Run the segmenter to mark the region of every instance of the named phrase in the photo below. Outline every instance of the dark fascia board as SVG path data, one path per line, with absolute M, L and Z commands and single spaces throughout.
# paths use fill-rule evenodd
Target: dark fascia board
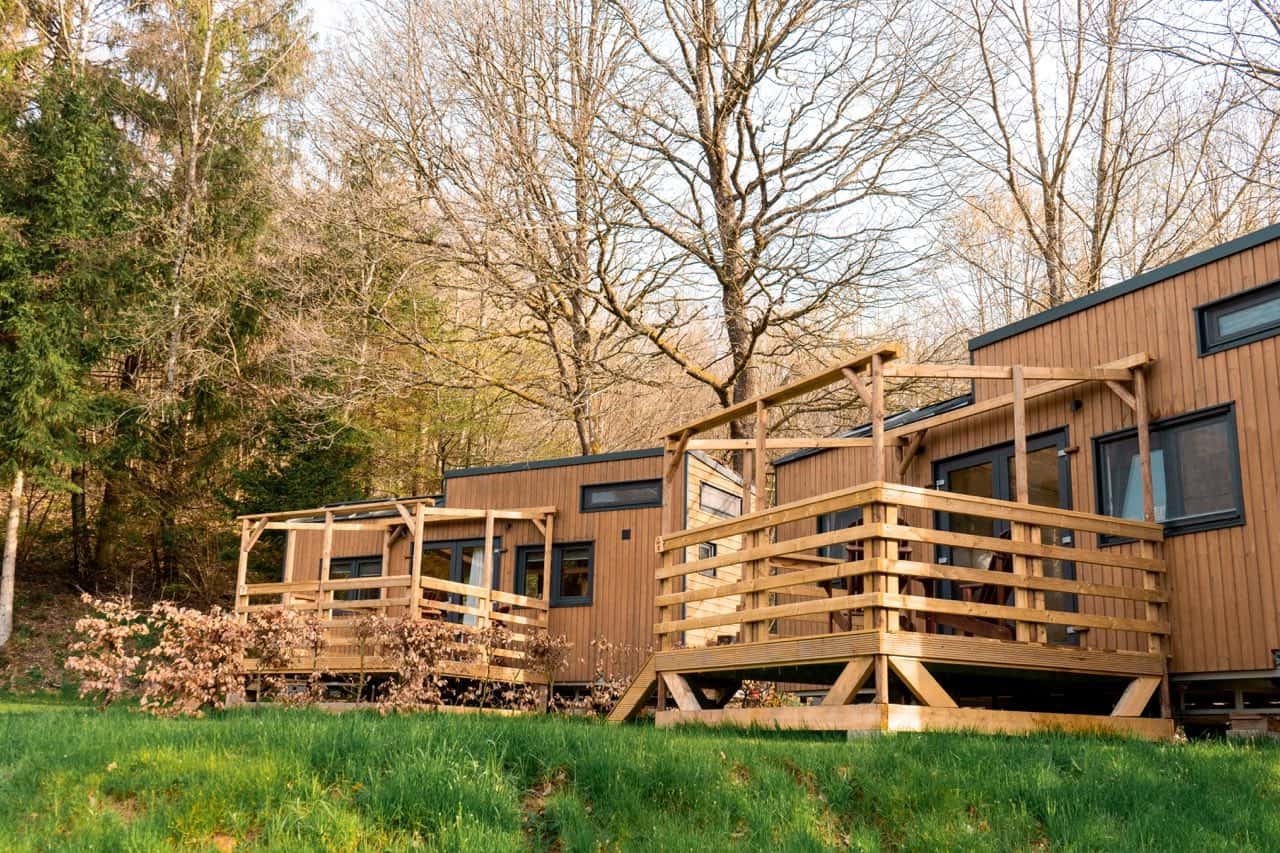
M 1107 287 L 973 338 L 968 343 L 971 352 L 1056 321 L 1063 318 L 1230 256 L 1280 238 L 1280 222 L 1267 227 Z
M 662 448 L 648 448 L 626 451 L 543 460 L 535 460 L 494 466 L 476 467 L 445 471 L 445 480 L 467 477 L 584 465 L 657 457 L 664 455 Z

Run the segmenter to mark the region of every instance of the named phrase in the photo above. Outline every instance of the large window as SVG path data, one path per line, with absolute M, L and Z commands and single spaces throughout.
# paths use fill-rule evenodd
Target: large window
M 550 602 L 552 606 L 574 606 L 589 605 L 592 600 L 592 593 L 594 562 L 594 547 L 592 542 L 555 544 L 552 549 L 551 590 Z M 526 546 L 518 549 L 515 583 L 517 593 L 536 598 L 542 597 L 542 583 L 545 555 L 543 546 Z
M 1170 535 L 1243 524 L 1243 504 L 1233 404 L 1226 405 L 1157 421 L 1151 424 L 1151 462 L 1155 515 Z M 1129 429 L 1093 439 L 1099 512 L 1125 518 L 1142 519 L 1143 499 L 1136 429 Z
M 708 483 L 702 483 L 700 488 L 699 505 L 703 510 L 722 517 L 735 517 L 741 515 L 743 505 L 742 496 Z
M 588 512 L 655 507 L 662 506 L 662 480 L 654 479 L 602 484 L 583 485 L 581 492 L 581 511 Z
M 821 533 L 853 527 L 861 524 L 862 517 L 861 508 L 851 508 L 821 515 L 817 517 L 817 532 Z M 843 560 L 848 560 L 848 550 L 845 543 L 838 543 L 825 546 L 819 549 L 819 555 L 828 558 Z
M 1280 334 L 1280 280 L 1200 307 L 1197 312 L 1200 351 L 1203 356 Z

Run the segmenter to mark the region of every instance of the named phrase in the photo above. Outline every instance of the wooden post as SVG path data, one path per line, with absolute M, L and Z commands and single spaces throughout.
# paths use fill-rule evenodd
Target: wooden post
M 413 520 L 413 541 L 410 559 L 410 574 L 409 617 L 413 619 L 420 618 L 422 594 L 421 587 L 421 566 L 423 555 L 423 541 L 425 521 L 425 512 L 424 505 L 420 502 L 415 505 Z
M 768 411 L 764 401 L 758 401 L 756 405 L 755 436 L 755 448 L 752 455 L 754 478 L 754 497 L 750 505 L 752 511 L 758 511 L 767 508 L 768 504 L 765 491 L 767 462 L 766 453 L 766 445 L 768 426 Z
M 668 440 L 665 447 L 664 458 L 663 508 L 662 523 L 663 535 L 675 532 L 678 524 L 676 486 L 677 474 L 682 467 L 677 444 Z M 661 553 L 661 565 L 665 568 L 677 564 L 676 553 L 673 551 Z M 664 595 L 670 592 L 674 586 L 675 579 L 659 579 L 658 584 L 659 595 Z M 664 650 L 672 648 L 673 644 L 670 634 L 661 634 L 658 639 L 660 648 Z M 665 698 L 665 687 L 659 678 L 658 689 L 658 707 L 663 709 Z M 658 607 L 658 622 L 669 621 L 668 615 L 672 609 L 668 607 Z
M 891 567 L 899 556 L 899 542 L 895 539 L 889 538 L 881 541 L 882 557 L 888 561 Z M 899 576 L 891 571 L 883 576 L 882 587 L 888 595 L 897 596 L 900 591 Z M 897 632 L 900 628 L 900 612 L 895 608 L 890 608 L 885 611 L 885 629 L 889 632 Z M 886 525 L 898 525 L 898 506 L 889 505 L 881 509 Z
M 889 700 L 888 682 L 889 668 L 887 655 L 877 653 L 874 657 L 875 679 L 875 702 L 879 704 L 888 704 Z
M 1027 562 L 1028 572 L 1031 577 L 1044 577 L 1043 558 L 1029 558 Z M 1042 623 L 1036 623 L 1032 628 L 1032 636 L 1035 642 L 1043 644 L 1048 643 L 1047 626 Z M 1043 543 L 1044 527 L 1037 525 L 1029 525 L 1027 528 L 1030 542 L 1038 545 Z M 1041 611 L 1046 610 L 1045 595 L 1043 591 L 1036 591 L 1031 594 L 1031 604 L 1034 609 Z
M 546 604 L 548 609 L 541 612 L 540 617 L 543 627 L 549 627 L 550 587 L 552 572 L 553 551 L 554 515 L 549 513 L 544 520 L 544 536 L 543 565 L 540 589 L 542 601 Z
M 1013 419 L 1014 443 L 1015 491 L 1017 502 L 1025 504 L 1029 502 L 1025 384 L 1023 368 L 1020 364 L 1012 367 Z
M 1028 525 L 1019 522 L 1015 522 L 1010 525 L 1010 537 L 1013 542 L 1020 543 L 1028 541 Z M 1012 557 L 1012 572 L 1015 576 L 1024 577 L 1028 575 L 1027 557 L 1014 553 Z M 1015 639 L 1019 642 L 1030 642 L 1032 638 L 1031 631 L 1031 623 L 1020 621 L 1015 621 Z M 1024 588 L 1014 588 L 1014 603 L 1016 607 L 1026 609 L 1029 605 L 1029 598 L 1028 591 Z
M 871 375 L 871 400 L 870 413 L 872 425 L 872 481 L 885 481 L 885 447 L 884 424 L 885 413 L 882 357 L 877 353 L 872 356 L 870 365 Z
M 1150 438 L 1150 416 L 1144 368 L 1139 367 L 1133 370 L 1133 382 L 1137 428 L 1138 445 L 1143 498 L 1143 517 L 1145 521 L 1156 522 L 1152 474 Z
M 286 532 L 286 547 L 282 580 L 286 583 L 293 583 L 296 558 L 297 542 L 297 531 L 290 530 Z M 286 592 L 282 597 L 282 604 L 287 608 L 293 604 L 293 593 Z
M 495 533 L 495 518 L 493 509 L 487 509 L 485 515 L 484 542 L 482 560 L 482 576 L 480 586 L 483 592 L 478 601 L 478 608 L 484 615 L 477 620 L 477 627 L 482 628 L 487 627 L 491 620 L 491 610 L 492 604 L 490 590 L 492 582 L 494 541 Z
M 317 592 L 317 610 L 321 611 L 325 618 L 331 618 L 331 608 L 327 607 L 332 596 L 332 591 L 325 590 L 324 586 L 330 579 L 333 546 L 334 526 L 334 515 L 332 511 L 326 511 L 324 517 L 322 552 L 320 579 Z
M 247 593 L 247 572 L 250 549 L 250 526 L 247 519 L 242 519 L 235 599 L 235 610 L 237 611 L 239 620 L 243 622 L 247 620 L 247 608 L 249 601 Z
M 1165 637 L 1151 633 L 1148 637 L 1148 652 L 1160 654 L 1162 665 L 1161 681 L 1159 689 L 1161 716 L 1166 719 L 1172 717 L 1172 708 L 1168 672 L 1169 655 L 1166 650 Z M 1166 579 L 1162 573 L 1154 572 L 1143 572 L 1144 590 L 1167 591 Z M 1163 603 L 1147 602 L 1145 616 L 1148 621 L 1161 621 L 1167 613 L 1167 608 Z M 1156 558 L 1156 545 L 1148 540 L 1142 540 L 1139 549 L 1141 556 L 1151 559 Z

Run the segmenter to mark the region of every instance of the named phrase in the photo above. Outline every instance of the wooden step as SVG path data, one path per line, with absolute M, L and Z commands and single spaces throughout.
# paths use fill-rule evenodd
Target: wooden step
M 620 723 L 633 719 L 639 711 L 655 693 L 657 684 L 657 677 L 654 665 L 654 659 L 651 654 L 634 677 L 630 685 L 608 715 L 607 720 L 611 723 Z

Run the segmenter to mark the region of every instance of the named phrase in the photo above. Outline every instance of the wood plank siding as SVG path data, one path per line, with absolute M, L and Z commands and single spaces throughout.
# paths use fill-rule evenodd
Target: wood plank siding
M 1280 645 L 1280 337 L 1271 337 L 1202 357 L 1198 350 L 1196 306 L 1280 279 L 1280 237 L 1268 231 L 1266 239 L 1171 266 L 1171 273 L 1136 287 L 1117 286 L 1117 297 L 1058 313 L 1046 323 L 1017 325 L 1005 336 L 995 333 L 974 341 L 973 364 L 1090 367 L 1146 351 L 1156 360 L 1147 374 L 1152 419 L 1159 419 L 1233 402 L 1235 408 L 1245 524 L 1239 526 L 1169 536 L 1163 547 L 1170 570 L 1173 673 L 1239 672 L 1274 668 L 1273 651 Z M 1096 500 L 1094 437 L 1136 425 L 1133 411 L 1103 384 L 1095 382 L 1028 402 L 1027 430 L 1031 434 L 1066 428 L 1073 508 L 1102 514 Z M 888 460 L 889 477 L 914 486 L 933 487 L 934 462 L 1012 440 L 1012 413 L 1007 409 L 942 426 L 926 434 L 921 452 L 898 479 L 896 457 Z M 788 461 L 777 468 L 777 499 L 780 504 L 871 480 L 869 451 L 835 448 Z M 1103 583 L 1134 583 L 1117 569 L 1100 572 L 1089 566 L 1077 566 L 1079 579 Z M 973 384 L 976 403 L 1010 392 L 1009 382 L 977 379 Z M 1095 629 L 1081 641 L 1087 648 L 1124 648 L 1113 634 Z M 1100 602 L 1098 613 L 1124 617 L 1141 616 L 1130 603 Z M 815 532 L 793 526 L 779 531 L 780 539 Z M 1077 547 L 1095 547 L 1094 535 L 1079 533 Z
M 560 684 L 585 683 L 593 677 L 599 653 L 592 641 L 607 641 L 614 649 L 604 667 L 626 677 L 638 669 L 651 648 L 656 617 L 655 542 L 661 531 L 661 506 L 584 512 L 581 507 L 582 486 L 662 479 L 662 450 L 449 472 L 446 476 L 445 504 L 450 507 L 496 509 L 555 505 L 554 540 L 556 544 L 593 543 L 592 591 L 590 604 L 550 607 L 550 631 L 567 637 L 574 644 L 568 668 L 557 677 Z M 688 454 L 687 468 L 690 524 L 698 525 L 711 518 L 697 504 L 704 481 L 737 495 L 741 482 L 732 472 L 701 454 Z M 518 550 L 524 546 L 542 546 L 542 536 L 528 521 L 498 521 L 495 533 L 501 539 L 498 560 L 499 589 L 514 590 Z M 381 555 L 380 533 L 334 532 L 333 560 Z M 298 534 L 295 580 L 318 578 L 323 538 L 318 531 Z M 483 522 L 445 522 L 427 525 L 424 541 L 428 543 L 482 538 Z M 391 574 L 408 573 L 411 540 L 401 536 L 390 551 Z M 717 631 L 690 632 L 689 644 L 715 643 Z M 735 539 L 718 543 L 726 552 L 739 548 Z M 701 614 L 691 604 L 690 615 Z

